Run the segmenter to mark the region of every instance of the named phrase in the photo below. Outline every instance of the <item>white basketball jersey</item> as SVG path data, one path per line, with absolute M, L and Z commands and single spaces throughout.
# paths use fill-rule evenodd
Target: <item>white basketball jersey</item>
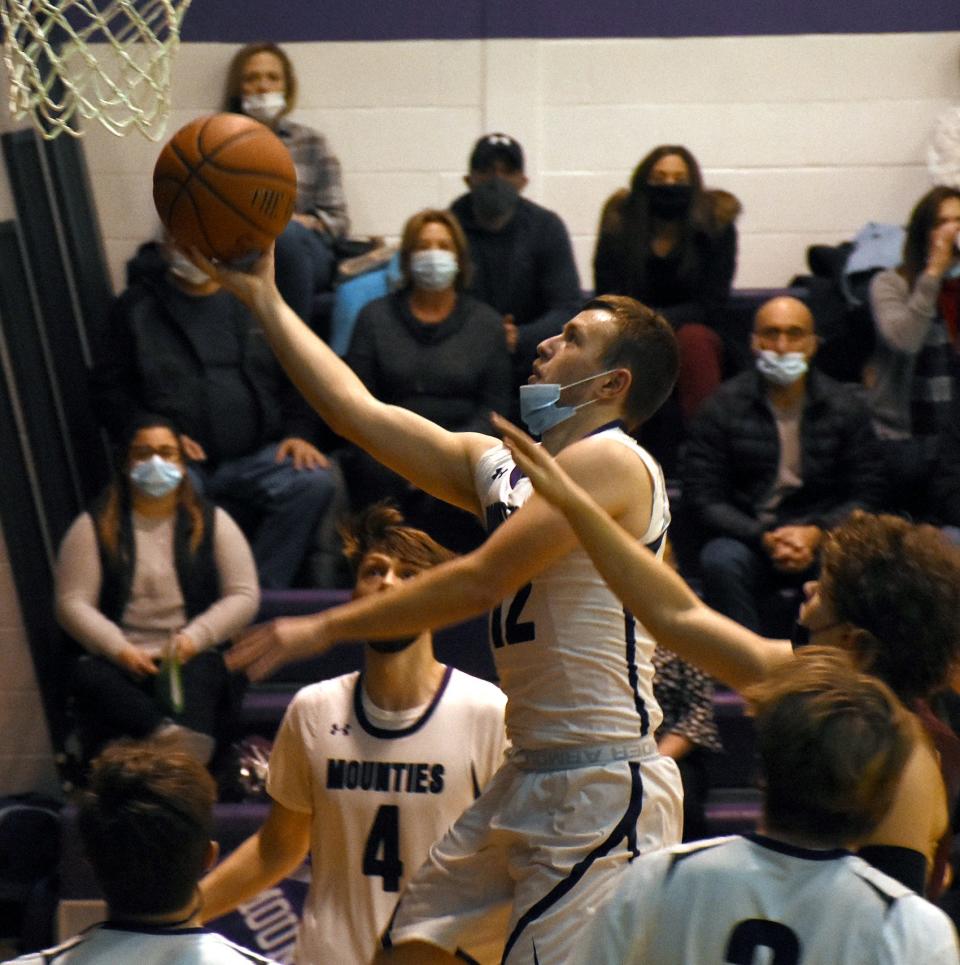
M 118 927 L 108 923 L 91 929 L 55 947 L 13 960 L 21 965 L 103 965 L 107 963 L 136 963 L 140 965 L 239 965 L 277 965 L 273 961 L 250 951 L 217 934 L 198 927 L 173 930 L 163 930 L 146 926 L 139 930 L 136 926 Z
M 305 687 L 298 693 L 286 712 L 271 755 L 267 790 L 274 799 L 290 810 L 313 813 L 311 845 L 312 883 L 305 903 L 295 959 L 304 963 L 369 963 L 406 882 L 425 859 L 430 847 L 473 801 L 503 760 L 506 744 L 503 718 L 504 694 L 494 685 L 449 668 L 434 699 L 420 716 L 399 730 L 380 728 L 365 711 L 358 672 Z
M 960 961 L 955 930 L 944 912 L 847 851 L 811 851 L 757 836 L 712 839 L 640 857 L 619 877 L 615 893 L 597 912 L 572 960 L 580 965 L 703 965 L 727 963 L 746 965 L 956 965 Z
M 490 616 L 490 636 L 501 685 L 508 696 L 507 731 L 513 747 L 526 750 L 561 745 L 622 742 L 653 734 L 663 717 L 653 695 L 652 638 L 623 607 L 597 571 L 587 553 L 579 546 L 501 603 Z M 530 497 L 533 486 L 520 472 L 507 449 L 500 445 L 487 451 L 476 464 L 475 481 L 489 533 Z M 652 479 L 653 497 L 651 520 L 640 540 L 660 554 L 671 515 L 662 471 L 654 459 L 616 424 L 594 433 L 630 448 L 645 465 Z

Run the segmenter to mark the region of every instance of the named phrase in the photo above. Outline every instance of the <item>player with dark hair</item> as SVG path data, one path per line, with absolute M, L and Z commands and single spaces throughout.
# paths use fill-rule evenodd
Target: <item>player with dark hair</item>
M 920 728 L 889 689 L 875 677 L 854 670 L 847 656 L 834 648 L 811 647 L 746 691 L 755 719 L 764 790 L 762 833 L 707 840 L 640 857 L 621 878 L 615 895 L 598 911 L 572 961 L 586 965 L 699 965 L 705 961 L 754 962 L 766 953 L 772 962 L 960 963 L 956 934 L 946 915 L 895 880 L 879 872 L 849 850 L 865 840 L 887 812 Z
M 217 795 L 214 782 L 202 764 L 164 741 L 137 743 L 123 741 L 110 745 L 92 764 L 89 785 L 80 798 L 78 825 L 86 854 L 109 907 L 109 920 L 52 949 L 16 960 L 33 965 L 136 962 L 140 965 L 161 965 L 172 962 L 235 963 L 270 961 L 200 926 L 202 905 L 197 880 L 217 859 L 218 845 L 210 839 L 213 829 L 212 807 Z
M 461 817 L 408 886 L 384 941 L 392 961 L 449 961 L 477 921 L 508 906 L 511 914 L 503 960 L 512 964 L 565 962 L 590 903 L 600 900 L 635 855 L 680 840 L 681 789 L 676 764 L 658 753 L 654 735 L 662 715 L 651 690 L 653 638 L 628 615 L 604 583 L 562 516 L 535 495 L 498 439 L 480 433 L 451 433 L 413 413 L 379 403 L 283 303 L 270 278 L 269 254 L 247 274 L 221 270 L 217 276 L 252 308 L 289 376 L 331 427 L 420 488 L 484 519 L 491 534 L 479 549 L 416 577 L 394 592 L 256 631 L 243 640 L 231 660 L 260 677 L 283 661 L 323 650 L 337 640 L 399 637 L 449 624 L 491 608 L 491 635 L 498 675 L 508 697 L 506 720 L 513 751 L 480 799 Z M 593 299 L 553 337 L 541 342 L 530 380 L 520 391 L 520 408 L 528 425 L 634 538 L 659 550 L 670 517 L 661 467 L 627 433 L 657 410 L 672 389 L 679 361 L 675 337 L 666 320 L 631 298 L 615 296 Z
M 882 679 L 911 710 L 915 710 L 934 740 L 940 739 L 923 701 L 945 685 L 960 653 L 957 622 L 960 615 L 960 554 L 931 526 L 917 526 L 897 517 L 858 513 L 829 533 L 822 544 L 821 580 L 808 583 L 794 643 L 833 645 L 852 653 L 860 666 Z M 545 451 L 514 426 L 495 419 L 516 460 L 541 495 L 564 513 L 609 585 L 661 643 L 732 687 L 744 689 L 795 658 L 791 641 L 765 639 L 706 606 L 677 574 L 663 565 L 636 543 Z M 904 773 L 893 805 L 860 851 L 863 855 L 916 890 L 937 896 L 943 886 L 944 846 L 949 841 L 948 812 L 955 802 L 956 780 L 950 779 L 955 799 L 948 802 L 940 760 L 929 740 L 919 741 Z
M 368 963 L 406 883 L 425 859 L 429 849 L 479 793 L 501 763 L 506 747 L 503 719 L 504 695 L 493 685 L 438 663 L 434 656 L 430 631 L 391 640 L 367 643 L 363 670 L 308 686 L 297 694 L 287 711 L 271 755 L 267 788 L 273 802 L 265 825 L 219 865 L 202 883 L 205 920 L 217 917 L 259 893 L 299 866 L 309 850 L 312 858 L 312 879 L 297 943 L 297 962 Z M 345 551 L 355 575 L 355 596 L 364 598 L 390 591 L 413 576 L 451 558 L 451 554 L 422 531 L 405 525 L 399 511 L 381 502 L 368 510 L 343 532 Z M 505 920 L 463 942 L 472 958 L 486 961 L 500 957 Z

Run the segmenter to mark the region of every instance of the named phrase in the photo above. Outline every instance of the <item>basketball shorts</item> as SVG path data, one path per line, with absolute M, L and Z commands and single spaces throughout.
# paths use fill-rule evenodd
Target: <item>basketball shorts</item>
M 682 827 L 682 786 L 675 762 L 658 754 L 652 737 L 630 745 L 631 756 L 598 764 L 583 763 L 557 767 L 541 756 L 548 752 L 513 752 L 483 793 L 431 849 L 427 860 L 410 881 L 382 941 L 386 947 L 413 940 L 423 941 L 480 962 L 497 961 L 500 956 L 493 948 L 498 930 L 502 961 L 511 965 L 547 965 L 566 961 L 586 922 L 634 856 L 680 842 Z

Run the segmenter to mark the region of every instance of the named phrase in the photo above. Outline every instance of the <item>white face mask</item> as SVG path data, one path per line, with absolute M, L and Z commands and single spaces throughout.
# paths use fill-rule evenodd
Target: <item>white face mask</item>
M 559 406 L 560 396 L 563 390 L 588 382 L 616 371 L 615 369 L 604 371 L 561 387 L 558 383 L 534 383 L 520 386 L 520 410 L 521 418 L 531 435 L 541 436 L 544 432 L 570 418 L 580 409 L 598 400 L 592 399 L 578 405 L 570 406 Z
M 437 291 L 449 288 L 453 283 L 459 270 L 456 255 L 450 251 L 439 249 L 430 249 L 413 252 L 410 259 L 410 271 L 416 286 L 426 290 Z
M 756 366 L 765 379 L 779 386 L 786 386 L 794 383 L 808 371 L 808 362 L 803 352 L 792 352 L 780 354 L 772 350 L 760 350 L 756 358 Z
M 271 124 L 286 108 L 286 97 L 282 91 L 274 91 L 258 94 L 244 95 L 241 102 L 243 113 L 265 124 Z
M 171 246 L 168 250 L 168 267 L 170 272 L 188 285 L 199 287 L 210 281 L 210 276 L 195 264 L 176 248 Z

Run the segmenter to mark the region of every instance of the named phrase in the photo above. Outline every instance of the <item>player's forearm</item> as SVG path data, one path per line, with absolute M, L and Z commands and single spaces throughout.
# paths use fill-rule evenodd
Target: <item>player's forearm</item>
M 388 639 L 451 625 L 470 618 L 491 608 L 509 592 L 509 588 L 499 593 L 495 582 L 479 576 L 467 556 L 426 572 L 386 594 L 376 594 L 324 611 L 317 617 L 324 639 L 330 642 Z
M 202 879 L 199 885 L 203 903 L 201 915 L 204 922 L 220 917 L 253 898 L 262 891 L 281 880 L 296 869 L 304 859 L 307 850 L 285 846 L 285 842 L 275 842 L 265 841 L 260 832 L 249 838 L 222 861 Z
M 579 486 L 572 486 L 565 495 L 561 507 L 584 548 L 609 586 L 659 643 L 723 682 L 738 689 L 762 678 L 773 664 L 784 658 L 783 645 L 763 639 L 704 605 L 680 576 L 630 535 Z

